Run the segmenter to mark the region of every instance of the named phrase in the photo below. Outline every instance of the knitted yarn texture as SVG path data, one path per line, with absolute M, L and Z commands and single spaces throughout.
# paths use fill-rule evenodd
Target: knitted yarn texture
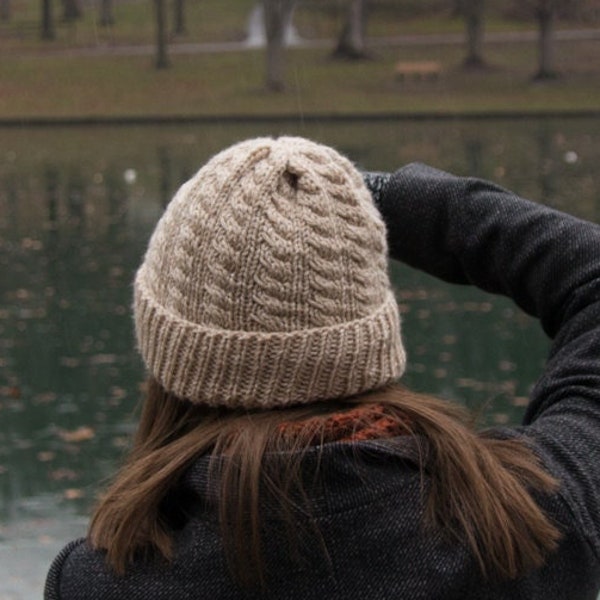
M 398 309 L 388 278 L 385 226 L 357 169 L 334 149 L 297 137 L 247 139 L 216 155 L 178 190 L 156 227 L 135 280 L 134 313 L 138 345 L 148 370 L 169 392 L 193 402 L 215 406 L 265 408 L 346 397 L 381 386 L 399 377 L 404 371 L 405 355 L 401 340 Z

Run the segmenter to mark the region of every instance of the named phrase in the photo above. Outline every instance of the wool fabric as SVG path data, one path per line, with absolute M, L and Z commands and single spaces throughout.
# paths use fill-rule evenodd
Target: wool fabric
M 135 279 L 134 313 L 138 346 L 149 372 L 171 393 L 196 403 L 225 407 L 268 408 L 350 396 L 383 385 L 401 376 L 405 366 L 405 352 L 401 341 L 399 312 L 388 278 L 386 229 L 358 170 L 335 150 L 300 137 L 257 138 L 241 142 L 216 155 L 179 189 L 157 225 Z

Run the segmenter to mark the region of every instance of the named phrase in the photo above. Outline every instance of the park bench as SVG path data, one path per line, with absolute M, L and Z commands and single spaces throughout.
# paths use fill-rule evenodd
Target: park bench
M 410 80 L 418 81 L 435 80 L 441 75 L 441 67 L 440 63 L 433 61 L 417 61 L 409 62 L 399 61 L 395 67 L 395 75 L 397 80 L 402 82 Z

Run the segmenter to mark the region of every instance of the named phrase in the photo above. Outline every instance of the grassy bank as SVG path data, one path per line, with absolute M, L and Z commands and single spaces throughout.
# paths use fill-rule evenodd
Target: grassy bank
M 153 70 L 151 56 L 127 56 L 69 57 L 37 54 L 11 57 L 0 62 L 0 76 L 3 92 L 0 96 L 0 118 L 177 115 L 305 115 L 317 113 L 350 114 L 441 112 L 470 112 L 600 110 L 600 68 L 596 59 L 599 41 L 560 42 L 558 49 L 562 78 L 545 83 L 532 83 L 530 77 L 536 67 L 536 49 L 533 43 L 489 45 L 486 52 L 492 68 L 482 72 L 466 72 L 461 69 L 462 49 L 458 46 L 421 46 L 379 49 L 374 60 L 359 63 L 337 62 L 330 59 L 328 49 L 298 49 L 287 51 L 288 90 L 281 94 L 268 94 L 262 90 L 264 51 L 174 56 L 172 68 L 162 71 Z M 394 66 L 398 60 L 434 60 L 442 65 L 442 74 L 437 81 L 400 83 L 394 78 Z
M 56 5 L 56 39 L 51 42 L 39 40 L 39 5 L 28 0 L 11 0 L 11 20 L 0 24 L 0 79 L 0 119 L 110 117 L 258 115 L 363 114 L 432 112 L 446 113 L 522 111 L 543 112 L 572 110 L 586 111 L 600 109 L 600 65 L 596 59 L 600 41 L 557 42 L 558 67 L 564 75 L 559 80 L 535 85 L 530 80 L 537 67 L 537 51 L 535 43 L 488 44 L 484 53 L 492 68 L 481 72 L 465 72 L 459 67 L 465 53 L 461 45 L 421 45 L 378 48 L 374 43 L 373 60 L 361 63 L 342 63 L 330 60 L 331 47 L 288 50 L 287 87 L 285 94 L 267 94 L 263 89 L 264 51 L 211 54 L 173 55 L 171 69 L 159 72 L 153 70 L 152 56 L 119 55 L 119 47 L 151 46 L 154 38 L 151 2 L 131 0 L 114 4 L 115 25 L 101 28 L 95 6 L 86 3 L 82 19 L 70 24 L 62 21 Z M 404 3 L 373 0 L 368 25 L 369 39 L 406 34 L 455 33 L 463 31 L 464 23 L 436 0 L 408 1 Z M 172 38 L 171 48 L 181 43 L 241 41 L 245 38 L 248 19 L 256 0 L 205 0 L 187 3 L 186 34 Z M 294 23 L 303 39 L 333 39 L 340 31 L 344 4 L 333 0 L 306 0 L 298 4 Z M 427 60 L 439 62 L 443 73 L 437 81 L 401 83 L 395 79 L 394 66 L 399 60 L 414 61 Z M 534 23 L 507 18 L 507 0 L 500 0 L 489 8 L 486 23 L 487 31 L 531 29 Z M 116 51 L 115 55 L 83 56 L 82 50 Z M 565 26 L 582 26 L 575 23 L 561 23 Z

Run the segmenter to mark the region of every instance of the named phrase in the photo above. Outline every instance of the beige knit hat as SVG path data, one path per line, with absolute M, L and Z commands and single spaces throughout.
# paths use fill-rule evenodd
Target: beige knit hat
M 195 403 L 233 407 L 275 407 L 349 396 L 381 386 L 402 375 L 405 364 L 398 311 L 387 273 L 387 251 L 384 225 L 358 172 L 349 161 L 330 148 L 300 138 L 284 137 L 276 139 L 263 138 L 244 141 L 216 155 L 190 180 L 180 188 L 157 225 L 135 281 L 135 323 L 139 349 L 151 374 L 168 390 Z

